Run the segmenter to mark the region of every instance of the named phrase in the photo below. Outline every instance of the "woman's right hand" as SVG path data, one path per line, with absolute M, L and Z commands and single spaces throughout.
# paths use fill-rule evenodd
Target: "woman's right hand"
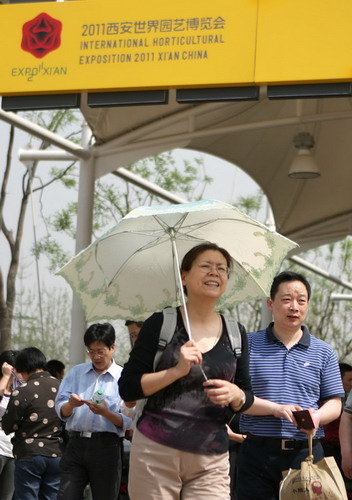
M 196 344 L 194 340 L 188 340 L 182 347 L 181 345 L 180 351 L 179 360 L 175 368 L 180 375 L 180 377 L 187 375 L 191 369 L 192 365 L 200 365 L 202 362 L 202 354 Z
M 6 362 L 4 362 L 1 368 L 3 376 L 5 376 L 10 377 L 12 374 L 13 366 Z
M 190 371 L 192 365 L 198 365 L 202 363 L 202 354 L 196 344 L 193 340 L 190 340 L 180 347 L 179 360 L 175 366 L 159 371 L 143 374 L 141 380 L 141 385 L 144 397 L 148 397 L 170 385 L 177 380 L 187 375 Z

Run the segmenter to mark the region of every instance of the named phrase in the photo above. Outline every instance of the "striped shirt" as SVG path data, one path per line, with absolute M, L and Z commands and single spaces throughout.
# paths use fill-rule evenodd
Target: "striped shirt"
M 250 357 L 250 370 L 253 392 L 258 397 L 281 404 L 291 404 L 298 405 L 305 409 L 311 408 L 318 409 L 322 401 L 338 397 L 344 397 L 344 393 L 337 358 L 330 345 L 310 334 L 307 327 L 302 325 L 303 334 L 300 340 L 289 349 L 279 340 L 275 336 L 272 331 L 273 323 L 272 322 L 266 330 L 248 334 Z M 248 432 L 255 435 L 282 438 L 306 439 L 306 435 L 285 419 L 272 416 L 258 416 L 242 415 L 240 424 L 241 432 Z M 321 425 L 317 432 L 317 438 L 324 435 Z

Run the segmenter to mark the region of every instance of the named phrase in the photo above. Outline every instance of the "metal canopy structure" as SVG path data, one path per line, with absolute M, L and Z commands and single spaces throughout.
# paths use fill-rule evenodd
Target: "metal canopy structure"
M 259 101 L 211 103 L 182 105 L 176 102 L 175 95 L 171 90 L 168 105 L 97 108 L 88 108 L 83 95 L 81 109 L 97 141 L 92 152 L 95 158 L 95 173 L 96 178 L 118 167 L 147 156 L 175 148 L 185 148 L 209 153 L 237 165 L 257 182 L 268 198 L 273 211 L 277 230 L 282 234 L 298 242 L 303 250 L 341 239 L 352 232 L 352 101 L 350 97 L 269 100 L 263 87 Z M 301 131 L 310 132 L 316 141 L 313 152 L 321 173 L 319 178 L 302 180 L 289 178 L 288 173 L 290 165 L 297 153 L 293 143 L 294 136 Z
M 61 153 L 62 159 L 80 159 L 80 174 L 76 253 L 90 243 L 91 233 L 94 180 L 129 163 L 145 157 L 175 148 L 187 148 L 212 154 L 238 165 L 260 185 L 269 199 L 273 212 L 277 231 L 301 244 L 299 251 L 341 239 L 352 233 L 352 198 L 351 194 L 352 178 L 352 103 L 350 97 L 297 100 L 269 100 L 263 87 L 259 101 L 192 104 L 178 104 L 170 91 L 169 104 L 160 106 L 140 106 L 97 108 L 89 108 L 82 94 L 82 112 L 95 137 L 93 144 L 89 141 L 89 132 L 85 130 L 82 147 L 72 143 L 33 124 L 18 115 L 0 110 L 0 118 L 34 135 L 44 138 L 67 153 Z M 322 175 L 318 179 L 297 180 L 288 177 L 289 165 L 297 153 L 293 145 L 293 138 L 299 131 L 308 131 L 313 135 L 316 143 L 314 153 Z M 73 302 L 70 366 L 83 361 L 84 353 L 81 336 L 75 334 L 85 330 L 85 320 L 83 312 L 75 297 Z M 21 152 L 22 161 L 31 160 L 38 152 Z M 56 150 L 44 154 L 60 159 L 60 153 Z M 121 168 L 119 172 L 123 178 L 125 172 Z
M 2 95 L 29 94 L 64 92 L 60 97 L 76 96 L 84 116 L 95 138 L 93 144 L 86 129 L 81 147 L 30 123 L 17 115 L 0 110 L 1 119 L 46 140 L 62 151 L 47 152 L 57 159 L 76 159 L 80 161 L 80 174 L 76 253 L 90 243 L 91 235 L 94 180 L 137 160 L 175 148 L 185 148 L 207 153 L 226 160 L 241 168 L 258 183 L 269 200 L 278 232 L 299 243 L 303 250 L 341 239 L 352 233 L 352 101 L 351 68 L 341 47 L 350 46 L 349 14 L 352 8 L 350 2 L 344 0 L 340 10 L 330 1 L 327 9 L 321 9 L 318 0 L 312 0 L 308 5 L 301 0 L 288 2 L 235 2 L 227 0 L 217 5 L 210 1 L 170 4 L 157 0 L 136 10 L 134 4 L 120 5 L 106 2 L 107 18 L 100 2 L 75 2 L 45 3 L 45 13 L 34 3 L 27 6 L 2 6 L 4 48 L 8 47 L 2 70 Z M 106 41 L 96 30 L 118 25 L 122 29 L 127 17 L 139 27 L 151 17 L 153 25 L 163 26 L 164 20 L 175 19 L 174 29 L 179 30 L 179 17 L 189 18 L 194 30 L 194 20 L 200 18 L 213 19 L 212 28 L 217 29 L 219 19 L 224 23 L 224 36 L 212 45 L 207 37 L 201 52 L 206 59 L 195 59 L 190 46 L 187 50 L 185 63 L 176 60 L 176 54 L 183 54 L 181 45 L 172 49 L 159 47 L 168 39 L 162 31 L 149 36 L 135 33 L 127 38 L 139 40 L 144 46 L 133 53 L 140 62 L 142 55 L 152 64 L 141 67 L 136 60 L 129 66 L 109 65 L 110 52 L 100 52 Z M 95 91 L 141 89 L 168 90 L 168 103 L 159 105 L 90 107 L 87 101 L 98 96 Z M 310 133 L 315 143 L 313 153 L 321 174 L 319 178 L 302 180 L 287 177 L 290 166 L 297 153 L 292 142 L 299 132 Z M 249 89 L 253 85 L 254 94 L 246 99 L 256 99 L 255 85 L 260 90 L 258 100 L 226 100 L 180 103 L 176 100 L 177 89 L 184 89 L 212 86 Z M 85 318 L 78 302 L 73 301 L 70 365 L 81 362 L 84 354 L 80 333 L 85 328 Z M 29 26 L 35 27 L 38 17 L 46 20 L 57 35 L 55 46 L 42 44 L 43 33 L 37 34 L 34 46 L 30 43 Z M 300 99 L 288 88 L 294 83 L 322 85 L 316 94 L 299 92 Z M 86 52 L 84 40 L 87 35 L 96 52 Z M 58 30 L 63 23 L 63 41 L 59 43 Z M 324 93 L 325 85 L 336 85 L 332 92 Z M 93 33 L 82 33 L 82 26 L 93 28 Z M 175 39 L 181 44 L 183 38 L 175 31 Z M 120 169 L 119 174 L 127 179 L 126 172 Z M 122 51 L 119 57 L 133 56 Z M 46 58 L 38 65 L 38 56 Z M 160 56 L 162 64 L 153 64 Z M 83 88 L 91 94 L 81 93 Z M 171 63 L 164 63 L 171 56 Z

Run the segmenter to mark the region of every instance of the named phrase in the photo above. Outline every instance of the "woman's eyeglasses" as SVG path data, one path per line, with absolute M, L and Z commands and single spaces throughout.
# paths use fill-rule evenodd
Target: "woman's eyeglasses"
M 220 276 L 228 276 L 229 274 L 229 270 L 228 266 L 224 265 L 213 265 L 209 263 L 202 263 L 197 265 L 197 266 L 200 270 L 202 273 L 207 274 L 213 271 L 217 272 Z

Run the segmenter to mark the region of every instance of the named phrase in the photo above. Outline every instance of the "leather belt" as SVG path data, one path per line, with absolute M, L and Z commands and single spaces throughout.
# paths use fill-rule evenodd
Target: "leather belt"
M 304 449 L 309 447 L 307 439 L 301 440 L 292 439 L 288 438 L 281 438 L 265 437 L 257 436 L 250 434 L 247 437 L 247 439 L 277 450 L 289 451 L 296 450 Z M 313 441 L 313 447 L 319 443 L 319 439 L 315 438 Z
M 116 434 L 111 432 L 99 432 L 79 431 L 68 431 L 69 438 L 105 438 L 110 438 L 110 439 L 114 437 L 118 438 L 120 437 Z

